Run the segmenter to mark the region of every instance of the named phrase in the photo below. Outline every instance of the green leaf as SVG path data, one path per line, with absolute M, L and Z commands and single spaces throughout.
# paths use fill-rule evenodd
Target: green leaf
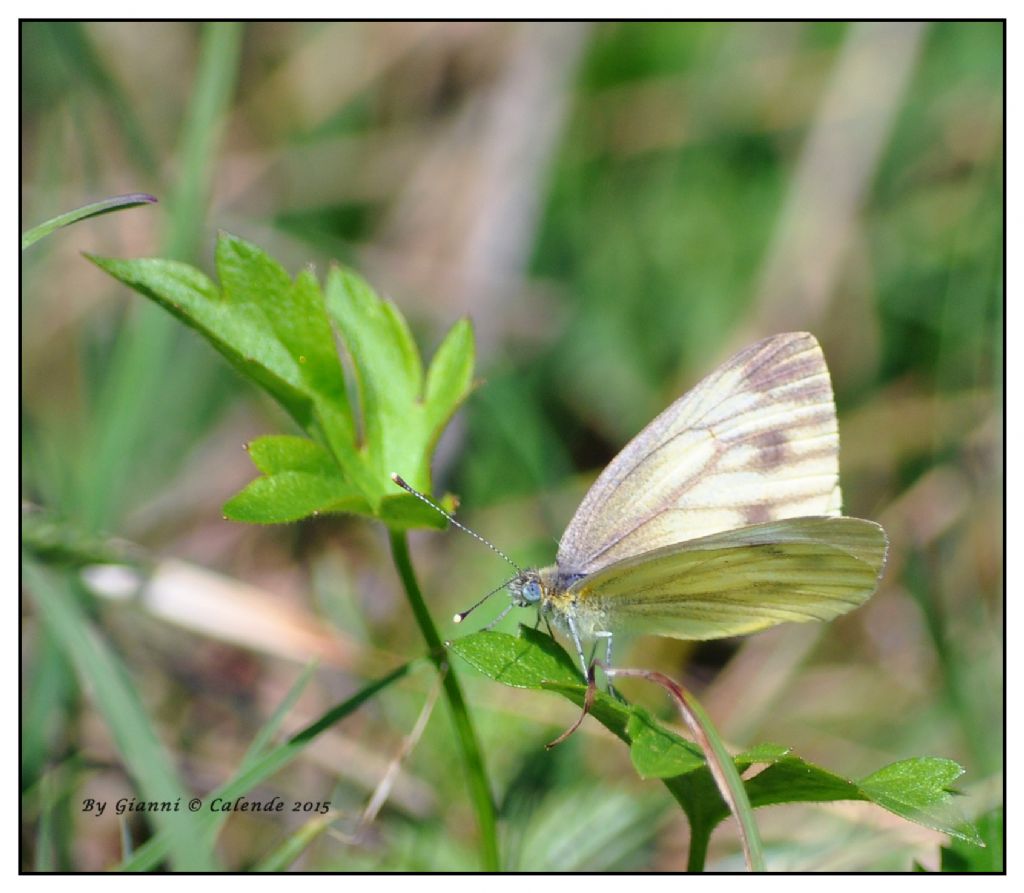
M 579 671 L 564 650 L 549 637 L 521 627 L 519 638 L 495 631 L 475 633 L 451 642 L 449 648 L 477 670 L 494 680 L 513 687 L 543 689 L 546 683 L 561 683 L 586 692 Z
M 418 499 L 408 494 L 401 493 L 386 496 L 382 499 L 377 515 L 386 525 L 395 530 L 404 530 L 412 528 L 427 528 L 444 529 L 448 523 L 445 518 Z M 449 513 L 453 513 L 456 507 L 455 499 L 449 494 L 435 501 Z
M 89 256 L 91 260 L 111 275 L 157 303 L 173 315 L 199 332 L 244 375 L 251 378 L 279 402 L 304 429 L 315 426 L 315 410 L 311 396 L 303 390 L 297 359 L 290 356 L 271 331 L 259 308 L 245 305 L 233 305 L 224 298 L 212 281 L 198 270 L 183 262 L 160 259 L 116 260 Z
M 956 762 L 938 758 L 916 758 L 893 763 L 856 783 L 789 754 L 788 748 L 775 744 L 762 744 L 732 758 L 739 773 L 760 762 L 768 766 L 743 783 L 753 808 L 791 802 L 869 801 L 907 819 L 977 845 L 984 845 L 974 828 L 965 822 L 954 807 L 948 786 L 964 771 Z M 630 746 L 630 756 L 641 778 L 661 778 L 687 814 L 694 836 L 706 835 L 729 814 L 699 748 L 659 723 L 641 707 L 623 704 L 598 691 L 590 714 Z M 546 634 L 521 626 L 519 638 L 496 632 L 478 632 L 450 643 L 448 648 L 486 676 L 509 686 L 557 691 L 580 707 L 587 692 L 572 658 Z
M 233 520 L 255 523 L 285 523 L 328 512 L 354 512 L 368 514 L 370 510 L 365 498 L 349 484 L 328 450 L 311 440 L 292 436 L 267 436 L 253 441 L 248 449 L 253 462 L 266 476 L 254 480 L 224 505 L 225 516 Z
M 430 491 L 429 461 L 431 452 L 452 413 L 470 393 L 473 361 L 472 329 L 465 319 L 456 324 L 442 343 L 432 363 L 424 391 L 422 365 L 419 352 L 404 319 L 393 305 L 379 298 L 362 278 L 348 270 L 336 267 L 328 273 L 325 291 L 327 306 L 354 364 L 366 462 L 374 470 L 373 479 L 387 482 L 387 491 L 391 491 L 390 475 L 397 472 L 415 488 Z
M 190 265 L 163 259 L 120 260 L 92 257 L 96 264 L 198 331 L 241 372 L 277 400 L 309 437 L 262 438 L 251 447 L 252 459 L 265 476 L 252 482 L 224 506 L 226 517 L 252 523 L 284 523 L 326 512 L 358 513 L 378 518 L 395 529 L 445 526 L 446 521 L 415 498 L 397 490 L 389 475 L 396 470 L 419 489 L 430 492 L 430 456 L 442 430 L 472 388 L 473 347 L 471 326 L 464 320 L 457 323 L 441 344 L 426 376 L 408 325 L 394 306 L 379 299 L 366 282 L 353 273 L 336 268 L 329 271 L 326 299 L 311 271 L 303 271 L 294 279 L 264 251 L 241 239 L 222 232 L 217 246 L 216 263 L 220 287 Z M 355 410 L 350 404 L 331 324 L 332 318 L 352 359 L 359 403 Z M 449 508 L 455 505 L 449 497 L 441 502 Z
M 59 228 L 93 217 L 120 210 L 158 202 L 154 196 L 144 193 L 133 193 L 104 199 L 54 217 L 34 227 L 22 234 L 21 245 L 22 251 Z
M 860 787 L 866 797 L 894 813 L 917 823 L 946 833 L 978 846 L 986 845 L 975 829 L 966 823 L 953 803 L 953 793 L 948 786 L 965 772 L 962 766 L 951 760 L 932 757 L 920 757 L 895 762 L 860 780 Z
M 216 263 L 224 301 L 237 308 L 246 308 L 259 319 L 259 329 L 270 333 L 282 353 L 278 361 L 291 382 L 313 399 L 314 403 L 330 406 L 334 411 L 333 419 L 340 424 L 340 430 L 328 430 L 328 440 L 333 444 L 335 438 L 341 438 L 344 450 L 351 447 L 353 427 L 340 361 L 334 346 L 334 338 L 317 281 L 309 270 L 302 271 L 293 281 L 278 263 L 256 246 L 227 234 L 221 234 L 216 251 Z
M 635 768 L 642 778 L 669 778 L 691 772 L 702 767 L 705 762 L 699 747 L 662 727 L 647 714 L 634 711 L 630 717 L 627 729 L 631 741 L 630 754 Z
M 260 471 L 267 475 L 273 475 L 286 472 L 303 472 L 320 476 L 338 475 L 338 468 L 331 455 L 324 447 L 306 438 L 288 435 L 272 435 L 256 438 L 245 447 L 252 461 Z
M 520 625 L 518 637 L 498 632 L 479 632 L 448 643 L 448 648 L 486 676 L 510 686 L 555 691 L 582 708 L 586 694 L 586 686 L 575 663 L 564 650 L 548 636 L 535 630 Z M 590 713 L 623 740 L 628 742 L 627 725 L 631 713 L 620 702 L 599 690 L 595 696 Z
M 312 516 L 331 513 L 349 513 L 372 514 L 364 497 L 349 485 L 329 451 L 313 441 L 300 437 L 280 435 L 258 438 L 248 445 L 249 454 L 255 465 L 265 476 L 254 480 L 225 504 L 224 513 L 229 519 L 251 523 L 288 523 Z M 443 529 L 447 523 L 441 515 L 411 495 L 400 493 L 383 497 L 376 515 L 392 528 L 429 527 Z M 447 496 L 440 504 L 448 510 L 454 510 L 454 500 Z
M 427 426 L 437 436 L 446 425 L 458 407 L 471 390 L 474 360 L 473 328 L 468 319 L 460 319 L 451 329 L 437 350 L 431 362 L 427 376 L 425 395 Z
M 762 743 L 742 753 L 735 758 L 738 765 L 744 762 L 747 766 L 759 763 L 773 763 L 783 758 L 791 752 L 791 748 L 771 743 Z

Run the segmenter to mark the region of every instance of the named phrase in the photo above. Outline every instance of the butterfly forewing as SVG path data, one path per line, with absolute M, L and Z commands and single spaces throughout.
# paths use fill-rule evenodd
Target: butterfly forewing
M 581 504 L 561 540 L 557 560 L 559 570 L 567 576 L 589 574 L 622 559 L 722 531 L 770 521 L 813 515 L 838 515 L 841 507 L 838 485 L 838 434 L 831 382 L 819 344 L 809 333 L 787 333 L 765 339 L 736 354 L 656 418 L 622 450 L 597 480 Z
M 883 529 L 872 522 L 851 518 L 814 517 L 783 520 L 720 533 L 619 561 L 573 585 L 572 592 L 611 628 L 691 639 L 707 639 L 746 633 L 787 621 L 830 620 L 864 603 L 876 589 L 886 557 L 887 542 Z

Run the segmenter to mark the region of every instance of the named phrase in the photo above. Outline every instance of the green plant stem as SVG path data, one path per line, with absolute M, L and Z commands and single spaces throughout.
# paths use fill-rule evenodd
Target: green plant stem
M 432 659 L 442 676 L 444 690 L 449 706 L 466 773 L 472 801 L 477 815 L 481 844 L 481 860 L 485 870 L 496 871 L 500 869 L 495 807 L 478 742 L 460 685 L 452 668 L 448 666 L 444 646 L 422 596 L 411 561 L 405 535 L 402 531 L 390 530 L 390 540 L 393 558 L 415 618 L 430 650 Z
M 691 827 L 691 832 L 687 865 L 687 873 L 703 873 L 712 829 L 710 825 L 706 824 L 698 827 Z
M 759 872 L 766 871 L 762 845 L 749 798 L 734 762 L 710 718 L 692 694 L 669 677 L 656 671 L 604 667 L 609 679 L 620 676 L 642 678 L 664 687 L 675 700 L 683 719 L 703 751 L 711 774 L 724 802 L 735 816 L 740 826 L 740 837 L 749 870 Z M 691 841 L 689 865 L 699 864 L 698 871 L 703 867 L 711 829 L 704 821 L 698 829 L 691 814 Z M 594 686 L 593 674 L 590 675 L 588 689 Z

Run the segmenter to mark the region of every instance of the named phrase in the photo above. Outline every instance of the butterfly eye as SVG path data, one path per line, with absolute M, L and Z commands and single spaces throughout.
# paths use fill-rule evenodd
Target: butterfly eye
M 529 603 L 534 603 L 540 600 L 541 596 L 541 591 L 538 581 L 530 580 L 524 585 L 522 592 L 524 599 Z

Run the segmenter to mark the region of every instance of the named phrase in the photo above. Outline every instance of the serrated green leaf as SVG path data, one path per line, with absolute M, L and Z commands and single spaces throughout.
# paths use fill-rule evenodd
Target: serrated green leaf
M 851 781 L 794 756 L 784 756 L 771 762 L 767 768 L 744 782 L 750 802 L 754 808 L 793 802 L 829 802 L 845 800 L 869 801 L 914 822 L 971 842 L 978 841 L 977 833 L 952 808 L 949 794 L 942 786 L 950 776 L 950 766 L 935 771 L 919 766 L 915 769 L 901 766 L 901 763 L 928 763 L 947 764 L 953 762 L 934 758 L 918 758 L 888 765 L 868 778 L 877 780 L 867 785 Z M 728 809 L 720 799 L 709 771 L 702 769 L 671 781 L 670 786 L 692 821 L 713 827 L 728 816 Z M 737 768 L 743 772 L 751 763 L 747 754 L 735 758 Z
M 218 272 L 226 286 L 220 290 L 204 275 L 187 264 L 160 259 L 117 260 L 104 258 L 90 258 L 108 273 L 153 300 L 198 331 L 241 372 L 273 396 L 305 431 L 329 444 L 347 479 L 372 503 L 384 485 L 372 479 L 356 449 L 354 425 L 340 366 L 318 285 L 308 274 L 291 283 L 286 274 L 257 247 L 222 233 L 217 250 Z
M 291 362 L 289 370 L 303 390 L 317 395 L 338 408 L 348 407 L 342 370 L 334 344 L 333 334 L 318 283 L 310 270 L 301 271 L 293 281 L 282 267 L 258 247 L 224 232 L 217 243 L 216 262 L 224 300 L 237 307 L 246 306 L 258 310 L 266 320 L 265 326 L 285 350 Z M 350 440 L 352 431 L 350 414 L 345 434 Z
M 253 523 L 282 523 L 329 511 L 368 514 L 399 530 L 414 527 L 444 528 L 446 521 L 415 498 L 397 491 L 389 475 L 398 471 L 419 489 L 430 492 L 430 457 L 440 433 L 471 388 L 473 359 L 472 329 L 464 319 L 452 327 L 433 360 L 425 387 L 420 355 L 406 321 L 394 306 L 379 299 L 367 283 L 354 273 L 333 268 L 328 277 L 326 298 L 310 270 L 291 279 L 283 267 L 255 245 L 222 232 L 217 244 L 216 261 L 220 287 L 190 265 L 161 259 L 121 260 L 91 257 L 99 267 L 157 303 L 204 336 L 234 366 L 274 397 L 310 437 L 254 440 L 251 458 L 265 476 L 252 482 L 224 506 L 225 516 Z M 359 401 L 359 425 L 349 400 L 331 326 L 332 318 L 352 358 Z
M 529 636 L 532 631 L 521 628 L 522 636 L 518 637 L 495 631 L 482 631 L 458 639 L 450 643 L 449 649 L 483 674 L 494 680 L 513 687 L 543 689 L 545 683 L 561 683 L 585 691 L 579 671 L 563 649 L 547 636 L 542 637 L 545 641 Z
M 764 806 L 788 802 L 828 802 L 838 800 L 861 800 L 865 798 L 857 786 L 848 780 L 794 756 L 785 756 L 773 762 L 762 771 L 746 782 L 749 797 L 753 806 Z M 738 762 L 738 767 L 747 768 Z
M 381 487 L 380 496 L 392 488 L 388 479 L 392 472 L 399 472 L 420 490 L 429 485 L 418 435 L 421 422 L 417 408 L 422 374 L 418 352 L 401 318 L 384 302 L 377 298 L 365 281 L 350 271 L 333 268 L 328 275 L 325 293 L 328 308 L 336 322 L 343 341 L 352 358 L 356 376 L 360 414 L 363 424 L 363 449 Z
M 317 427 L 314 402 L 310 394 L 305 392 L 297 363 L 276 339 L 259 309 L 250 305 L 233 305 L 224 300 L 214 283 L 198 270 L 182 262 L 160 259 L 117 260 L 86 255 L 98 266 L 115 278 L 149 298 L 201 334 L 244 375 L 252 379 L 280 403 L 306 431 Z
M 915 822 L 983 847 L 984 842 L 973 827 L 966 822 L 953 803 L 953 793 L 948 786 L 965 772 L 962 766 L 951 760 L 932 757 L 919 757 L 900 761 L 889 765 L 862 779 L 859 784 L 866 797 L 890 811 Z
M 389 303 L 380 299 L 366 281 L 352 270 L 333 266 L 328 275 L 325 292 L 328 310 L 336 320 L 354 360 L 364 371 L 378 373 L 359 382 L 364 406 L 367 400 L 381 399 L 384 384 L 389 382 L 405 402 L 418 398 L 422 383 L 422 366 L 417 347 L 404 320 Z M 377 354 L 373 348 L 381 348 Z
M 261 524 L 289 523 L 316 515 L 331 513 L 371 514 L 370 508 L 363 496 L 352 489 L 345 480 L 339 477 L 329 477 L 301 472 L 286 471 L 269 476 L 257 478 L 228 500 L 223 507 L 225 517 L 231 520 Z
M 740 773 L 757 763 L 767 763 L 767 767 L 743 783 L 753 808 L 792 802 L 826 802 L 842 800 L 867 800 L 910 820 L 972 843 L 981 843 L 976 831 L 955 812 L 947 786 L 964 771 L 953 761 L 936 758 L 917 758 L 893 763 L 857 783 L 791 755 L 785 746 L 765 743 L 732 758 Z M 641 777 L 661 779 L 686 812 L 696 835 L 706 835 L 730 813 L 698 747 L 657 722 L 643 708 L 619 702 L 597 691 L 590 714 L 630 745 L 630 756 Z M 539 631 L 520 626 L 520 637 L 494 632 L 479 632 L 452 642 L 449 649 L 494 680 L 514 687 L 553 690 L 581 707 L 586 691 L 574 662 L 561 646 Z
M 393 305 L 378 298 L 363 279 L 349 270 L 334 267 L 328 274 L 325 290 L 326 304 L 352 360 L 356 373 L 365 460 L 374 471 L 375 479 L 386 483 L 385 494 L 394 489 L 389 479 L 392 472 L 400 473 L 415 488 L 430 492 L 429 460 L 434 445 L 452 413 L 469 393 L 473 358 L 471 333 L 464 321 L 455 325 L 442 344 L 428 377 L 428 392 L 424 394 L 423 373 L 419 352 L 405 321 Z
M 314 515 L 335 512 L 370 514 L 370 508 L 363 496 L 348 483 L 330 452 L 312 440 L 293 436 L 269 436 L 255 439 L 248 447 L 250 458 L 265 476 L 251 482 L 224 505 L 225 516 L 232 520 L 263 524 L 292 522 Z
M 376 513 L 372 512 L 364 498 L 347 484 L 331 454 L 322 446 L 306 438 L 284 435 L 260 437 L 249 443 L 248 452 L 255 465 L 266 476 L 254 480 L 225 504 L 224 511 L 228 519 L 253 523 L 288 523 L 312 516 L 333 513 L 373 514 L 391 527 L 398 529 L 430 527 L 443 530 L 447 523 L 444 517 L 416 498 L 404 493 L 384 497 Z M 440 502 L 448 510 L 454 510 L 453 499 L 447 497 Z

